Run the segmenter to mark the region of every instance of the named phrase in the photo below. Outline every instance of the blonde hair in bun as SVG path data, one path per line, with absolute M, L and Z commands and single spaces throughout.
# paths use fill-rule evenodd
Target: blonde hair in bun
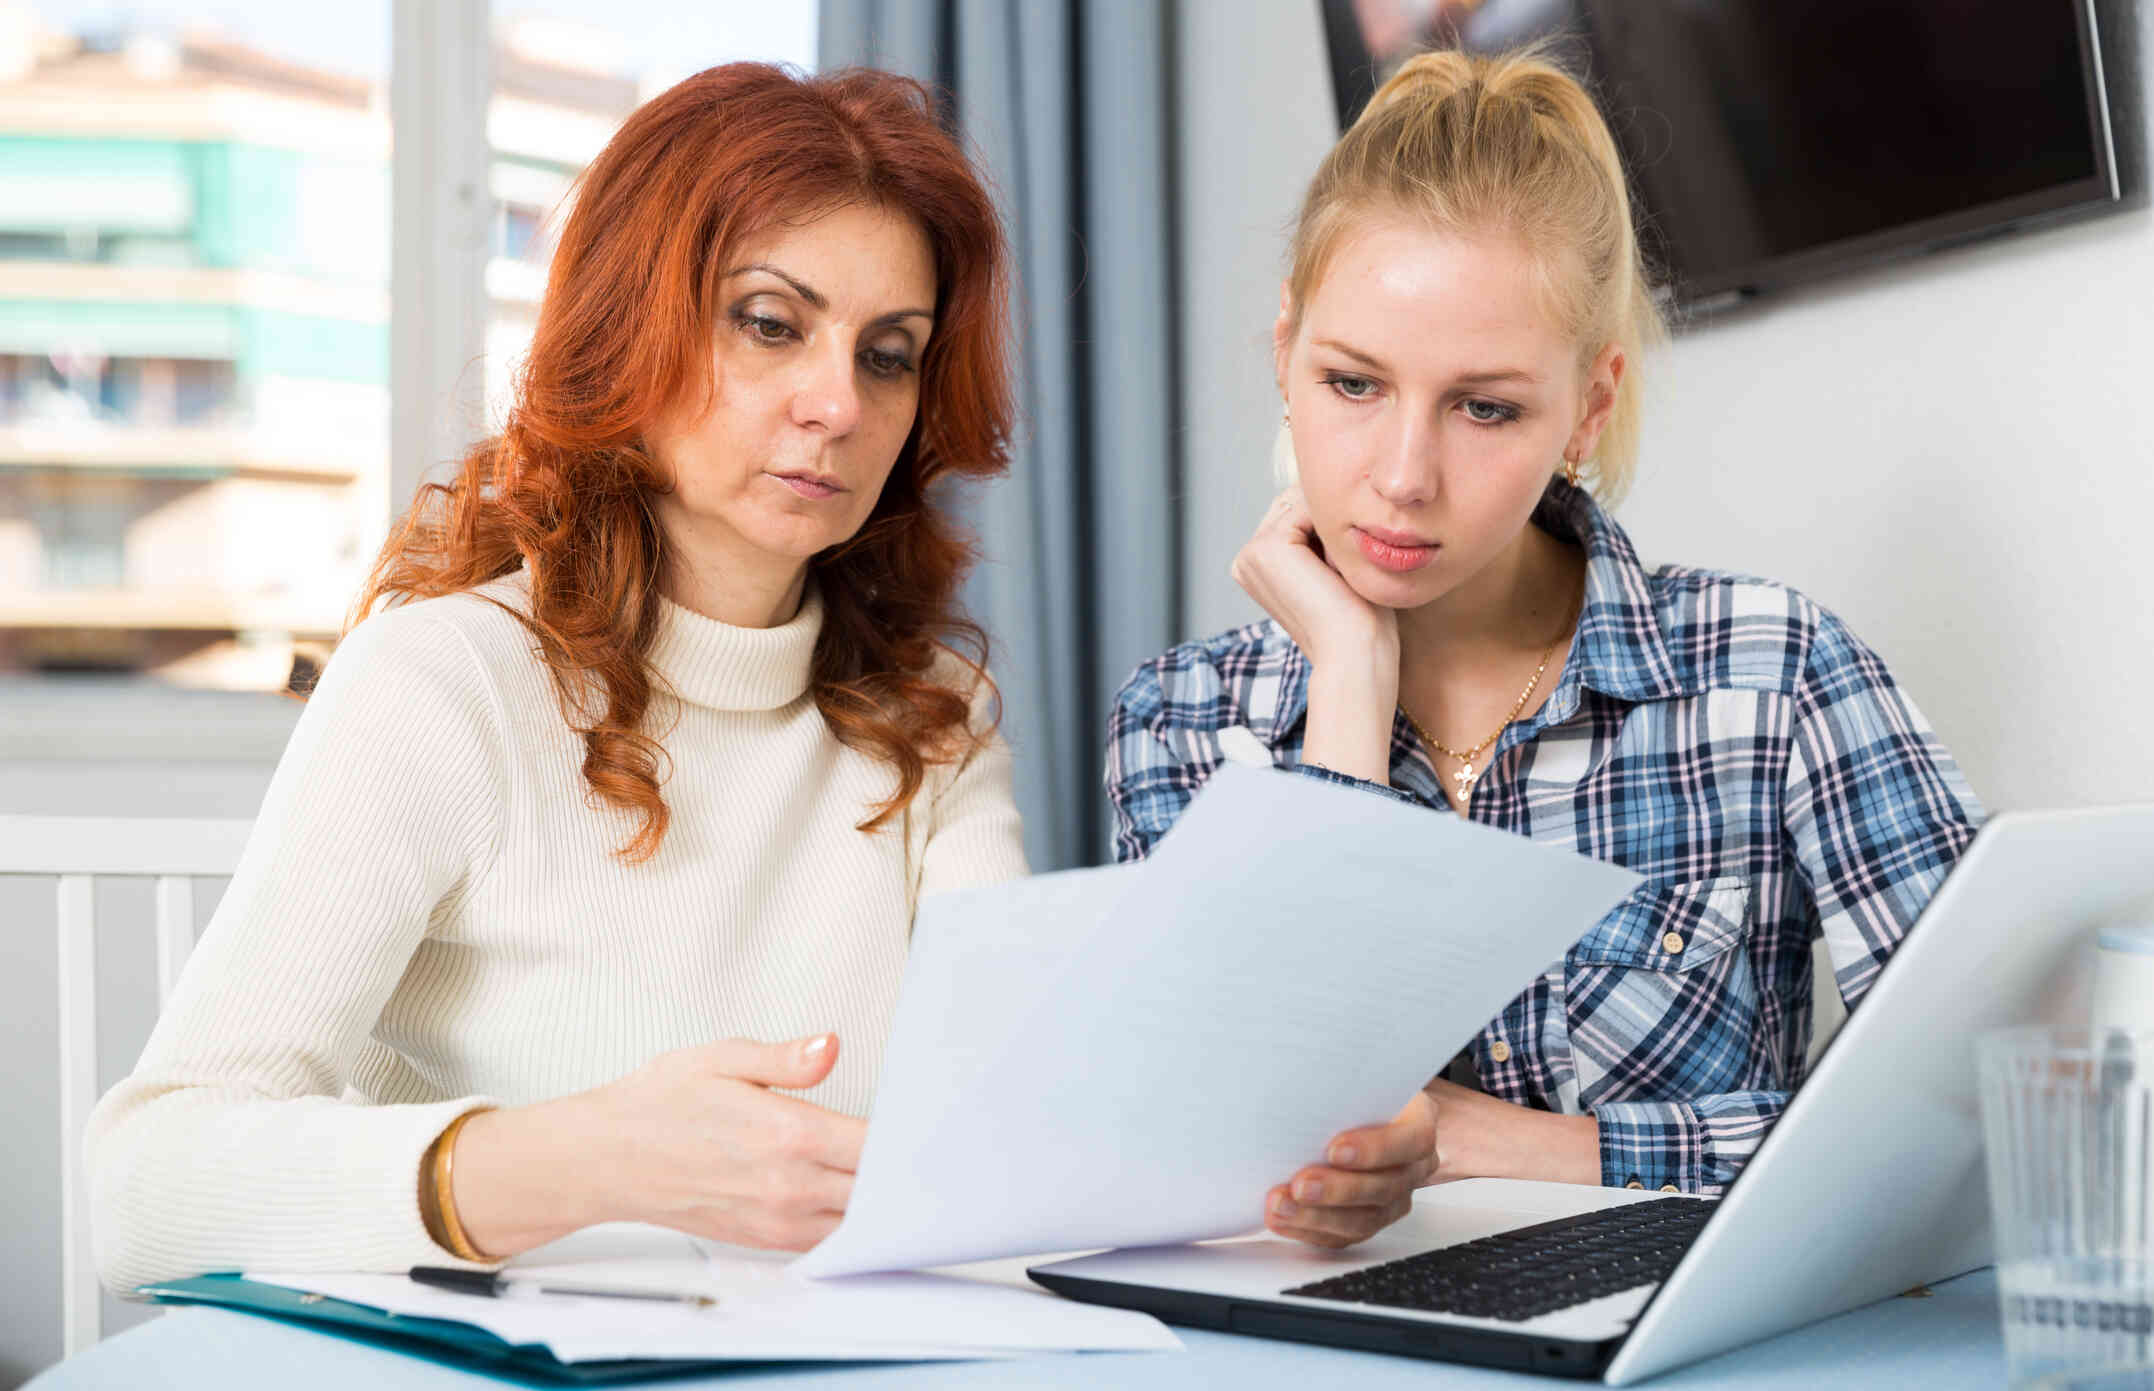
M 1434 50 L 1414 56 L 1386 82 L 1320 166 L 1306 193 L 1295 227 L 1288 286 L 1296 310 L 1309 301 L 1344 233 L 1365 217 L 1405 215 L 1458 235 L 1505 234 L 1519 239 L 1539 268 L 1544 303 L 1564 332 L 1579 344 L 1581 367 L 1612 342 L 1627 359 L 1613 413 L 1582 473 L 1599 496 L 1612 503 L 1627 488 L 1635 466 L 1643 352 L 1666 336 L 1635 235 L 1628 187 L 1618 149 L 1597 106 L 1581 84 L 1537 47 L 1499 56 Z

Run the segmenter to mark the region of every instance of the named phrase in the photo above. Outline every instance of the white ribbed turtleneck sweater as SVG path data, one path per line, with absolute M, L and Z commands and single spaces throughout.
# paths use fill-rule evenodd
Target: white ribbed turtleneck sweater
M 650 661 L 678 697 L 655 702 L 671 828 L 655 858 L 636 866 L 616 858 L 638 821 L 586 796 L 582 756 L 527 629 L 493 600 L 524 610 L 529 593 L 519 573 L 467 594 L 408 604 L 361 623 L 339 647 L 286 749 L 237 872 L 132 1075 L 105 1096 L 88 1123 L 93 1232 L 101 1276 L 116 1289 L 218 1269 L 395 1270 L 448 1258 L 427 1236 L 416 1199 L 419 1158 L 450 1119 L 480 1104 L 520 1105 L 608 1083 L 664 1051 L 733 1036 L 778 1040 L 834 1029 L 842 1038 L 835 1073 L 806 1098 L 851 1114 L 867 1114 L 919 897 L 1025 873 L 1006 747 L 992 739 L 960 769 L 938 768 L 905 815 L 874 835 L 853 829 L 893 784 L 887 766 L 839 744 L 806 694 L 822 608 L 812 592 L 792 621 L 771 629 L 734 628 L 668 603 Z

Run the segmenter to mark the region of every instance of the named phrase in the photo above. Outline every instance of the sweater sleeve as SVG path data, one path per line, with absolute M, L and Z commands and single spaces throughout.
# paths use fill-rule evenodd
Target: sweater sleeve
M 492 858 L 506 785 L 501 709 L 465 635 L 435 613 L 395 609 L 359 625 L 338 649 L 285 749 L 234 877 L 132 1074 L 103 1097 L 86 1127 L 94 1254 L 105 1285 L 121 1293 L 155 1281 L 224 1270 L 392 1270 L 450 1260 L 429 1238 L 418 1208 L 417 1173 L 424 1151 L 451 1119 L 488 1101 L 475 1096 L 419 1105 L 369 1104 L 353 1087 L 355 1069 L 385 1006 L 436 916 L 448 910 Z
M 1025 877 L 1029 871 L 1021 834 L 1021 820 L 1014 798 L 1012 753 L 993 723 L 997 697 L 992 681 L 980 679 L 972 691 L 970 725 L 977 740 L 965 759 L 946 775 L 932 801 L 927 842 L 921 859 L 919 898 L 950 890 Z

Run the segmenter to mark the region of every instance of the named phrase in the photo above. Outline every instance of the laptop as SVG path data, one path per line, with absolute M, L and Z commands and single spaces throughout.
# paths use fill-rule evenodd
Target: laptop
M 1986 1029 L 2038 1022 L 2082 1030 L 2095 928 L 2154 909 L 2154 806 L 1998 815 L 1984 827 L 1743 1171 L 1720 1199 L 1515 1180 L 1467 1180 L 1420 1190 L 1413 1214 L 1374 1239 L 1337 1253 L 1273 1237 L 1109 1252 L 1030 1268 L 1034 1282 L 1072 1299 L 1146 1311 L 1175 1324 L 1624 1384 L 1992 1262 L 1973 1042 Z

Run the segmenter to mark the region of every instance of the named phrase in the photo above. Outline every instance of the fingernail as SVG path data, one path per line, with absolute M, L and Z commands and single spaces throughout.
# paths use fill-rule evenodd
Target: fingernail
M 834 1041 L 834 1036 L 830 1034 L 823 1034 L 809 1041 L 803 1049 L 803 1057 L 810 1062 L 819 1061 L 828 1051 Z
M 1333 1147 L 1330 1157 L 1331 1164 L 1342 1167 L 1351 1167 L 1357 1162 L 1358 1154 L 1356 1147 L 1350 1144 L 1341 1144 Z
M 1290 1218 L 1298 1214 L 1298 1209 L 1295 1203 L 1282 1194 L 1274 1201 L 1273 1210 L 1275 1215 L 1282 1218 Z
M 1317 1179 L 1303 1179 L 1295 1184 L 1293 1192 L 1295 1197 L 1305 1203 L 1315 1204 L 1321 1202 L 1323 1195 L 1323 1184 Z

